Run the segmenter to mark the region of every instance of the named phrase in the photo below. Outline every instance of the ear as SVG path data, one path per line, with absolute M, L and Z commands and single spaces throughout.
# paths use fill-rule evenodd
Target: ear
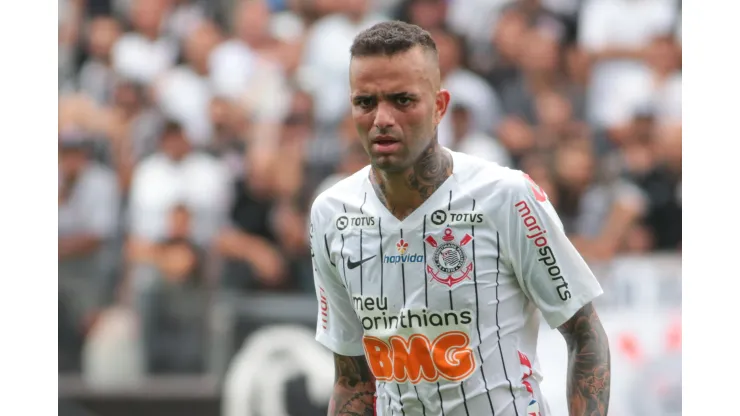
M 435 126 L 439 125 L 439 124 L 446 113 L 448 108 L 451 96 L 449 92 L 445 89 L 440 89 L 436 94 L 435 104 L 435 108 L 434 121 Z

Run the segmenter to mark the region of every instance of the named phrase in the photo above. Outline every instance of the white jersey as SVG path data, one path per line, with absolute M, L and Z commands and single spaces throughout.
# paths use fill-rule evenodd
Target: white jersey
M 317 296 L 320 304 L 316 340 L 337 354 L 349 356 L 364 355 L 377 380 L 376 415 L 513 416 L 548 416 L 549 412 L 539 387 L 542 379 L 536 354 L 540 312 L 552 329 L 566 322 L 576 311 L 602 293 L 599 283 L 564 233 L 561 222 L 544 192 L 524 173 L 452 151 L 454 173 L 420 207 L 402 221 L 394 217 L 378 199 L 369 180 L 369 166 L 319 195 L 312 207 L 310 233 Z

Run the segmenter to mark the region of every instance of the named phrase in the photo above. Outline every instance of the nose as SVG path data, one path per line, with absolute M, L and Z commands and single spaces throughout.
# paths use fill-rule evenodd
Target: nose
M 393 127 L 395 125 L 395 121 L 393 115 L 393 110 L 392 105 L 384 102 L 380 102 L 377 107 L 374 122 L 374 126 L 382 132 Z

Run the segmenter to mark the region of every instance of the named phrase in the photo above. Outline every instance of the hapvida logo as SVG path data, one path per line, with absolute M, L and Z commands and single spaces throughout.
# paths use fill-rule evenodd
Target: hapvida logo
M 411 254 L 406 254 L 408 250 L 409 246 L 408 242 L 401 239 L 396 243 L 396 251 L 399 253 L 396 255 L 385 255 L 383 259 L 383 263 L 395 264 L 400 263 L 420 263 L 424 261 L 423 255 L 413 253 Z

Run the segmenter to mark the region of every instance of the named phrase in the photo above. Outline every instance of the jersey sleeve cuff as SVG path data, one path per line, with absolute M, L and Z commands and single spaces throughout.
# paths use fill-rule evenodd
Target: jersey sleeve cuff
M 573 298 L 571 302 L 568 303 L 566 307 L 554 312 L 547 314 L 548 315 L 543 314 L 544 317 L 551 329 L 555 329 L 566 323 L 571 318 L 584 306 L 591 302 L 598 297 L 603 294 L 603 290 L 600 288 L 590 293 L 586 294 L 578 298 Z
M 356 344 L 342 343 L 335 340 L 325 333 L 320 333 L 316 335 L 316 340 L 321 344 L 333 352 L 340 355 L 349 356 L 364 356 L 365 354 L 364 350 L 361 344 Z

